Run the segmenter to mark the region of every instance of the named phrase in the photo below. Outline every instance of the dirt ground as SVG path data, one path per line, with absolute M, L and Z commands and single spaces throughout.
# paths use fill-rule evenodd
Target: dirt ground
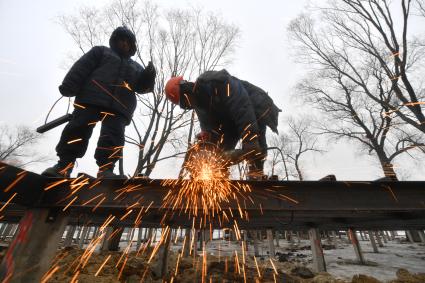
M 170 251 L 167 277 L 159 278 L 159 267 L 158 256 L 149 264 L 147 264 L 149 251 L 138 257 L 134 251 L 130 253 L 123 268 L 124 258 L 120 252 L 97 253 L 92 255 L 84 268 L 78 268 L 78 262 L 84 251 L 69 247 L 58 252 L 56 261 L 52 267 L 59 266 L 58 271 L 52 276 L 48 282 L 56 283 L 63 282 L 70 282 L 74 277 L 79 283 L 108 282 L 189 282 L 276 282 L 301 283 L 305 282 L 320 283 L 338 283 L 342 282 L 363 283 L 374 283 L 382 282 L 372 276 L 364 275 L 354 275 L 350 281 L 337 279 L 328 273 L 314 273 L 302 263 L 291 261 L 273 261 L 277 275 L 268 258 L 258 258 L 257 261 L 260 277 L 253 257 L 246 257 L 246 264 L 242 266 L 242 256 L 239 255 L 237 261 L 234 257 L 220 257 L 207 255 L 207 272 L 203 279 L 202 272 L 203 257 L 198 254 L 197 258 L 189 257 L 179 260 L 178 273 L 175 272 L 178 252 Z M 415 283 L 425 282 L 425 274 L 412 274 L 404 269 L 399 269 L 394 276 L 394 280 L 387 281 L 393 283 L 400 283 L 404 282 Z M 109 259 L 97 276 L 95 275 L 101 265 L 110 254 Z
M 217 253 L 217 244 L 214 240 L 209 247 L 205 263 L 201 251 L 194 257 L 179 258 L 180 247 L 175 244 L 169 252 L 169 257 L 167 273 L 163 279 L 160 275 L 161 266 L 156 255 L 148 265 L 149 256 L 152 252 L 153 247 L 148 248 L 143 254 L 137 255 L 135 251 L 123 255 L 123 249 L 119 252 L 101 252 L 95 251 L 89 258 L 84 258 L 85 251 L 76 247 L 63 248 L 58 251 L 54 259 L 50 270 L 52 274 L 46 282 L 57 283 L 62 282 L 99 283 L 120 282 L 186 282 L 190 283 L 201 282 L 254 282 L 335 283 L 349 282 L 356 283 L 375 283 L 379 282 L 400 283 L 420 283 L 425 282 L 425 273 L 414 274 L 403 268 L 395 269 L 389 280 L 379 280 L 372 275 L 378 274 L 371 269 L 359 269 L 360 266 L 350 265 L 359 272 L 351 276 L 347 271 L 344 277 L 338 276 L 332 271 L 333 275 L 325 272 L 316 273 L 309 269 L 312 261 L 307 254 L 308 246 L 300 245 L 288 253 L 278 253 L 272 264 L 266 252 L 261 254 L 257 259 L 257 266 L 252 253 L 252 245 L 245 258 L 244 265 L 239 242 L 230 242 L 226 245 L 221 245 L 222 252 Z M 330 262 L 329 256 L 337 256 L 338 251 L 342 254 L 348 253 L 341 247 L 337 249 L 332 247 L 325 251 L 326 261 Z M 0 258 L 5 254 L 5 246 L 0 253 Z M 82 268 L 81 263 L 87 260 L 87 264 Z M 179 257 L 178 268 L 176 273 L 176 264 Z M 289 248 L 281 246 L 287 252 Z M 235 251 L 239 256 L 235 258 Z M 206 274 L 202 274 L 206 267 Z M 367 275 L 361 274 L 363 270 Z

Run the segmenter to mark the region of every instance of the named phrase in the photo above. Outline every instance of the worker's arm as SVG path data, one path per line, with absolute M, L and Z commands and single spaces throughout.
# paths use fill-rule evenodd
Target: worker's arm
M 92 72 L 98 67 L 101 61 L 104 51 L 103 47 L 99 46 L 95 46 L 76 61 L 66 75 L 62 83 L 59 87 L 59 90 L 62 95 L 70 97 L 77 95 L 84 84 L 89 77 Z

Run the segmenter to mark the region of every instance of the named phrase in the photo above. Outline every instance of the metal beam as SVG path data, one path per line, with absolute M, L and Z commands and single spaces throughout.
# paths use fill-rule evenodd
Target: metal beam
M 297 230 L 315 228 L 326 230 L 349 228 L 368 230 L 381 229 L 425 229 L 425 182 L 393 182 L 389 181 L 375 182 L 309 181 L 231 181 L 251 186 L 251 192 L 238 195 L 237 199 L 222 204 L 222 209 L 232 211 L 241 229 L 258 229 L 265 228 Z M 0 163 L 0 202 L 6 203 L 16 193 L 8 206 L 3 210 L 5 221 L 19 221 L 23 210 L 15 205 L 49 208 L 60 211 L 66 209 L 70 214 L 70 221 L 81 223 L 81 219 L 85 219 L 94 225 L 104 223 L 105 216 L 114 215 L 119 219 L 128 212 L 128 207 L 132 206 L 133 211 L 122 221 L 115 220 L 110 224 L 129 227 L 133 226 L 139 209 L 149 207 L 148 213 L 143 212 L 143 227 L 159 227 L 166 224 L 175 227 L 191 227 L 193 219 L 180 210 L 162 206 L 162 199 L 172 187 L 164 184 L 165 180 L 132 179 L 127 181 L 119 180 L 101 180 L 87 179 L 83 187 L 75 186 L 84 179 L 69 179 L 57 186 L 50 187 L 62 179 L 51 179 Z M 233 219 L 227 222 L 216 218 L 206 219 L 215 227 L 233 227 Z M 239 218 L 239 207 L 248 214 L 249 221 Z M 92 202 L 86 203 L 93 198 Z

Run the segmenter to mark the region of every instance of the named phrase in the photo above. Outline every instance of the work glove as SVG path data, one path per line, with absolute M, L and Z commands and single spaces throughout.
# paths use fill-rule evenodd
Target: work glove
M 76 93 L 63 85 L 60 85 L 59 88 L 60 93 L 64 96 L 67 97 L 72 97 L 76 96 Z
M 142 84 L 144 89 L 148 91 L 152 91 L 154 87 L 155 83 L 156 75 L 156 70 L 152 62 L 150 60 L 148 64 L 146 67 L 143 71 L 141 75 L 141 79 L 140 83 Z
M 147 78 L 151 80 L 155 80 L 156 76 L 156 70 L 152 62 L 150 60 L 149 62 L 145 69 L 143 73 L 144 73 L 145 76 L 147 76 Z
M 196 135 L 196 138 L 198 142 L 209 142 L 211 139 L 211 133 L 207 131 L 202 131 Z

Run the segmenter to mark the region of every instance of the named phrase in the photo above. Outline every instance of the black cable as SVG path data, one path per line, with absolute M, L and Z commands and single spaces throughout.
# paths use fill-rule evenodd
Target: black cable
M 52 106 L 49 110 L 46 116 L 44 124 L 47 124 L 48 119 L 52 111 L 56 105 L 64 96 L 60 96 L 60 98 L 55 101 Z M 71 102 L 71 98 L 69 98 L 68 103 L 67 109 L 66 113 L 69 113 L 70 106 Z
M 49 116 L 51 112 L 56 105 L 63 97 L 62 95 L 60 98 L 56 100 L 50 109 L 47 115 L 46 116 L 45 123 L 46 125 Z

